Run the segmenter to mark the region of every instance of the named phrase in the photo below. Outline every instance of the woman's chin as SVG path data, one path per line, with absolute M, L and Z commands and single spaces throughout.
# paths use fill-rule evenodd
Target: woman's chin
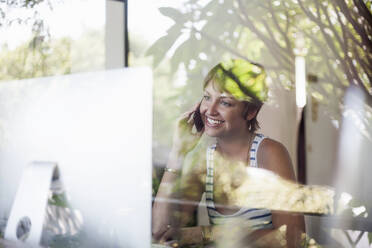
M 221 131 L 217 129 L 213 128 L 210 128 L 206 127 L 204 132 L 207 136 L 214 137 L 219 137 L 221 135 Z

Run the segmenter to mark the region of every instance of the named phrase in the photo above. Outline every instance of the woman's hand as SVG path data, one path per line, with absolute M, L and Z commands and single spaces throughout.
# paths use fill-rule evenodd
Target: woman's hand
M 183 157 L 195 147 L 200 139 L 201 135 L 203 134 L 203 130 L 198 132 L 193 129 L 194 123 L 194 119 L 193 117 L 195 113 L 200 106 L 199 102 L 192 110 L 185 113 L 178 119 L 175 132 L 173 139 L 173 145 L 171 153 L 174 156 L 179 157 L 179 156 Z
M 197 227 L 190 227 L 178 228 L 170 227 L 162 236 L 159 242 L 168 246 L 175 247 L 184 246 L 182 245 L 200 244 L 204 241 L 203 240 L 201 232 L 201 227 L 199 226 L 195 226 Z

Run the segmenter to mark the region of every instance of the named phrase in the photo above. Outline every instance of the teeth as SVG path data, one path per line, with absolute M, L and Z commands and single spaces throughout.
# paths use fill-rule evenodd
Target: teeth
M 212 124 L 219 124 L 223 122 L 224 121 L 214 120 L 210 118 L 207 118 L 208 122 L 210 122 Z

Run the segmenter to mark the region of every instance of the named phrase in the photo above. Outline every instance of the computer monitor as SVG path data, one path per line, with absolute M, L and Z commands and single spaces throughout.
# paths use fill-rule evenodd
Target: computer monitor
M 131 68 L 105 71 L 4 82 L 0 82 L 0 218 L 8 219 L 24 168 L 34 161 L 49 161 L 57 164 L 69 204 L 72 208 L 81 212 L 85 227 L 87 240 L 95 240 L 90 244 L 120 247 L 149 247 L 151 243 L 151 182 L 152 98 L 152 74 L 149 68 Z

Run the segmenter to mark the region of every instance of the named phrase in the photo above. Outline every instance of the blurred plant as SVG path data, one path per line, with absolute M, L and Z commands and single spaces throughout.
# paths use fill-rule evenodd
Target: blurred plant
M 64 4 L 64 0 L 32 0 L 26 1 L 17 0 L 9 1 L 0 0 L 0 31 L 5 30 L 13 33 L 17 31 L 16 27 L 22 27 L 25 32 L 25 39 L 29 34 L 29 38 L 19 45 L 15 47 L 6 37 L 2 44 L 0 44 L 0 62 L 2 66 L 0 69 L 0 80 L 8 80 L 67 74 L 78 71 L 99 70 L 104 68 L 104 38 L 103 31 L 98 27 L 92 30 L 88 29 L 77 39 L 73 39 L 69 37 L 55 38 L 50 35 L 48 21 L 48 15 L 43 14 L 47 10 L 52 11 Z
M 48 23 L 39 13 L 40 6 L 47 6 L 51 11 L 53 8 L 53 4 L 51 0 L 16 0 L 8 1 L 2 0 L 0 3 L 0 29 L 11 29 L 18 25 L 28 27 L 31 31 L 31 37 L 24 43 L 15 48 L 9 48 L 7 43 L 1 45 L 0 61 L 2 65 L 0 72 L 0 80 L 7 80 L 27 78 L 69 73 L 71 68 L 70 61 L 70 39 L 66 38 L 55 41 L 51 40 Z
M 71 67 L 70 51 L 71 43 L 70 39 L 66 38 L 57 40 L 39 43 L 34 46 L 34 42 L 25 43 L 12 50 L 5 47 L 4 46 L 0 55 L 0 62 L 2 66 L 0 69 L 0 80 L 9 80 L 29 78 L 54 75 L 59 74 L 65 74 L 70 73 Z
M 9 26 L 13 24 L 14 23 L 27 23 L 31 21 L 38 26 L 40 26 L 40 20 L 36 19 L 30 18 L 31 15 L 27 17 L 13 17 L 9 14 L 9 10 L 14 9 L 21 9 L 19 8 L 29 9 L 34 8 L 33 15 L 32 13 L 33 16 L 37 15 L 38 11 L 35 7 L 39 6 L 41 4 L 45 4 L 51 9 L 53 8 L 51 0 L 0 0 L 0 27 L 4 26 Z
M 16 24 L 21 25 L 25 25 L 30 26 L 34 35 L 33 39 L 29 42 L 34 46 L 50 37 L 49 28 L 46 22 L 40 15 L 38 6 L 39 7 L 42 5 L 47 7 L 52 10 L 53 8 L 53 4 L 51 0 L 0 0 L 0 28 L 6 27 L 10 27 Z M 21 16 L 16 14 L 21 10 L 29 10 L 27 11 L 23 11 Z

